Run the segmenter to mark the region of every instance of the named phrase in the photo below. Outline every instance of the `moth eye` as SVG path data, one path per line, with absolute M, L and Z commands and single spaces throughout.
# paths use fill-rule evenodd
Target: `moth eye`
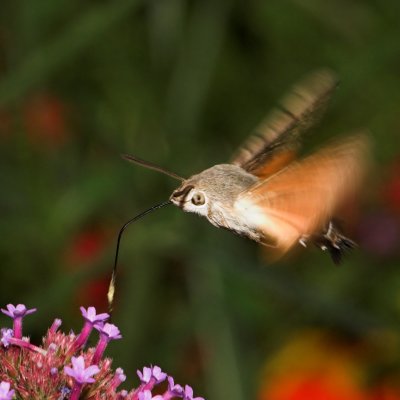
M 197 193 L 194 193 L 191 199 L 192 203 L 197 206 L 203 205 L 205 202 L 205 198 L 204 194 L 200 192 L 195 192 Z

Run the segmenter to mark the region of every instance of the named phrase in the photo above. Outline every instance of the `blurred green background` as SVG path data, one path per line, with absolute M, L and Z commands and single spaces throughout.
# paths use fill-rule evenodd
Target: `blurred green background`
M 157 163 L 186 177 L 217 163 L 225 162 L 282 94 L 299 78 L 320 67 L 331 67 L 342 79 L 323 121 L 306 137 L 305 151 L 333 137 L 362 127 L 371 131 L 376 165 L 367 188 L 365 206 L 354 209 L 345 224 L 348 232 L 361 246 L 336 268 L 327 255 L 313 248 L 298 251 L 274 265 L 268 265 L 258 245 L 212 226 L 205 220 L 168 206 L 131 227 L 123 236 L 114 323 L 122 330 L 123 340 L 111 344 L 107 351 L 128 375 L 128 386 L 136 385 L 135 370 L 151 363 L 159 365 L 179 381 L 193 384 L 196 394 L 211 399 L 304 399 L 267 394 L 275 375 L 264 369 L 286 344 L 312 331 L 364 349 L 347 355 L 362 360 L 359 371 L 348 378 L 365 392 L 396 377 L 400 360 L 397 333 L 400 326 L 399 220 L 400 214 L 400 88 L 400 5 L 399 1 L 289 0 L 252 1 L 218 0 L 93 0 L 84 2 L 76 0 L 1 1 L 0 9 L 0 259 L 0 304 L 21 303 L 38 308 L 38 313 L 26 319 L 25 331 L 37 342 L 55 317 L 63 318 L 65 331 L 81 329 L 80 304 L 106 310 L 105 293 L 112 266 L 118 229 L 127 219 L 168 197 L 178 182 L 163 175 L 124 162 L 118 154 L 126 152 Z M 280 368 L 284 370 L 300 357 L 294 352 Z M 312 357 L 307 350 L 299 359 Z M 327 351 L 336 353 L 334 344 Z

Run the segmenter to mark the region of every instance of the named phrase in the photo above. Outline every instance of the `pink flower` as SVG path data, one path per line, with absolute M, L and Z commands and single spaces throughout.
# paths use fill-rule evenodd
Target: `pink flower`
M 186 400 L 204 400 L 203 398 L 199 397 L 193 397 L 193 390 L 191 386 L 187 385 L 185 385 L 185 387 L 183 399 Z
M 64 369 L 65 373 L 75 379 L 75 381 L 81 384 L 88 383 L 92 383 L 96 380 L 92 376 L 96 374 L 100 371 L 99 367 L 96 365 L 92 365 L 86 368 L 85 369 L 84 358 L 81 356 L 77 357 L 72 357 L 71 360 L 73 368 L 66 366 Z
M 13 304 L 8 304 L 7 306 L 7 310 L 1 309 L 2 312 L 6 315 L 12 318 L 23 317 L 30 314 L 34 313 L 36 310 L 36 308 L 30 309 L 28 310 L 25 305 L 21 304 L 16 305 L 18 306 L 11 305 Z
M 100 338 L 96 347 L 95 353 L 93 356 L 92 362 L 96 364 L 100 360 L 104 353 L 106 347 L 111 340 L 121 339 L 122 337 L 118 328 L 112 324 L 107 323 L 103 324 L 98 324 L 94 326 L 96 330 L 98 330 L 100 334 Z
M 79 307 L 85 320 L 89 321 L 93 324 L 95 324 L 99 322 L 103 322 L 107 320 L 109 318 L 109 314 L 105 313 L 96 314 L 96 310 L 95 307 L 88 307 L 87 311 L 84 307 L 83 307 Z
M 36 308 L 30 309 L 28 310 L 25 305 L 21 304 L 19 304 L 15 306 L 11 304 L 7 304 L 7 310 L 3 309 L 0 310 L 6 315 L 12 318 L 13 318 L 13 327 L 14 337 L 18 339 L 22 339 L 22 319 L 27 315 L 34 313 L 36 310 Z
M 156 383 L 160 383 L 164 381 L 166 379 L 167 375 L 167 374 L 162 371 L 160 367 L 156 366 L 152 367 L 144 367 L 142 372 L 138 370 L 137 373 L 141 381 L 146 384 L 153 380 L 155 384 Z
M 164 397 L 160 395 L 153 396 L 150 390 L 146 390 L 142 392 L 138 395 L 139 400 L 164 400 Z
M 1 382 L 0 383 L 0 400 L 11 400 L 14 396 L 14 390 L 10 390 L 10 383 L 3 381 Z

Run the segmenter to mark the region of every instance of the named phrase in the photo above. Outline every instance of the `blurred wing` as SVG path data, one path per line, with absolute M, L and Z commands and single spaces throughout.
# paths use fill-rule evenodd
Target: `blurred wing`
M 247 140 L 232 159 L 232 163 L 259 177 L 266 178 L 290 163 L 296 155 L 299 142 L 299 136 L 314 123 L 322 113 L 330 97 L 338 82 L 336 76 L 330 70 L 319 70 L 306 77 L 303 81 L 293 87 L 289 93 L 282 99 L 277 107 L 271 111 L 256 129 L 254 134 Z
M 284 252 L 297 242 L 302 235 L 313 234 L 316 230 L 321 229 L 342 202 L 359 188 L 366 168 L 368 141 L 365 136 L 361 135 L 350 138 L 343 142 L 329 146 L 298 162 L 294 162 L 284 169 L 269 178 L 258 183 L 240 195 L 237 204 L 243 213 L 248 212 L 253 223 L 257 223 L 266 238 L 272 239 L 277 248 Z

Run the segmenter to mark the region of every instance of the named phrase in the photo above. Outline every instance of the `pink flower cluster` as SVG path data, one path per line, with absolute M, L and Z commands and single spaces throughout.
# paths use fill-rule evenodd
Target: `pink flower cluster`
M 118 389 L 121 383 L 127 380 L 122 368 L 117 368 L 115 372 L 111 369 L 111 359 L 102 357 L 106 347 L 111 340 L 122 338 L 119 329 L 114 325 L 106 322 L 109 317 L 107 313 L 97 314 L 94 307 L 85 308 L 81 307 L 84 324 L 81 332 L 77 335 L 72 333 L 67 335 L 59 331 L 62 321 L 56 318 L 43 340 L 42 346 L 36 346 L 30 343 L 29 339 L 22 336 L 22 321 L 24 317 L 36 311 L 36 309 L 28 309 L 22 304 L 15 306 L 9 303 L 6 309 L 0 309 L 3 313 L 13 319 L 13 329 L 7 328 L 1 328 L 0 349 L 0 400 L 45 398 L 51 400 L 105 399 L 120 400 L 169 400 L 175 398 L 180 398 L 186 400 L 204 400 L 199 397 L 193 397 L 193 389 L 187 385 L 183 387 L 175 383 L 173 378 L 164 373 L 158 366 L 146 367 L 141 371 L 137 372 L 141 382 L 137 388 L 130 391 Z M 86 342 L 93 329 L 99 331 L 99 338 L 96 347 L 84 349 Z M 160 393 L 159 384 L 165 381 L 169 384 L 162 394 L 153 394 L 153 389 Z

